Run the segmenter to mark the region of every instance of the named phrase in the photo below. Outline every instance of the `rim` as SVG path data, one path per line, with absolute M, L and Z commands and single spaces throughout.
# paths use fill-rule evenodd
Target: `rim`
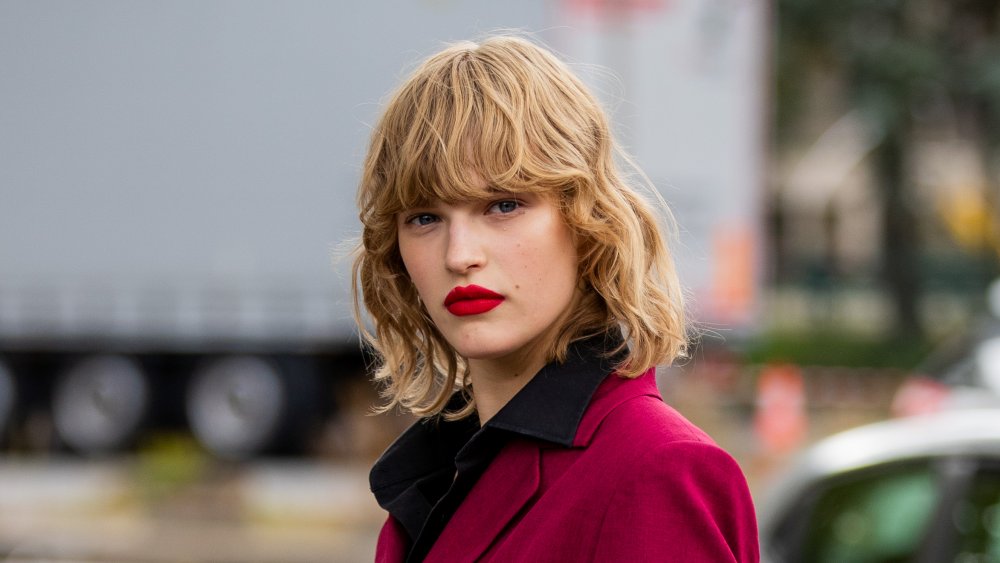
M 65 444 L 83 453 L 96 454 L 117 450 L 123 447 L 135 436 L 147 411 L 149 399 L 149 386 L 144 373 L 135 361 L 121 356 L 98 356 L 85 359 L 73 365 L 62 377 L 57 384 L 53 400 L 53 419 L 57 432 Z
M 257 357 L 243 356 L 214 361 L 196 375 L 188 395 L 188 415 L 192 431 L 203 446 L 217 456 L 228 458 L 241 458 L 264 451 L 276 437 L 286 411 L 286 395 L 280 372 L 269 363 Z

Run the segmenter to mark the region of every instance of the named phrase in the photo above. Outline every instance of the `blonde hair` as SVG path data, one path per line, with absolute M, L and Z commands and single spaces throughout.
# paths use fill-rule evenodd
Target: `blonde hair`
M 362 336 L 380 357 L 374 378 L 383 385 L 384 411 L 399 406 L 421 417 L 442 413 L 456 389 L 464 392 L 464 404 L 444 415 L 457 419 L 475 412 L 466 364 L 435 327 L 408 276 L 398 249 L 396 213 L 435 199 L 450 202 L 484 198 L 485 184 L 512 193 L 539 193 L 553 196 L 578 245 L 582 297 L 555 339 L 547 357 L 563 361 L 571 341 L 620 327 L 629 341 L 629 354 L 616 371 L 622 377 L 636 377 L 651 366 L 672 362 L 685 348 L 684 298 L 654 209 L 624 178 L 614 157 L 623 155 L 613 142 L 605 113 L 579 79 L 555 56 L 524 38 L 497 35 L 479 43 L 456 42 L 423 62 L 392 96 L 373 131 L 357 195 L 363 233 L 353 266 L 354 305 Z M 374 335 L 364 327 L 360 298 L 371 316 Z

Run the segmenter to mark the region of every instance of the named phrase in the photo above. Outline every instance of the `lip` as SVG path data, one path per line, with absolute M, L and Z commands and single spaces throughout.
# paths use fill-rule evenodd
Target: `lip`
M 463 286 L 454 287 L 445 298 L 444 305 L 451 314 L 458 316 L 465 316 L 481 314 L 489 311 L 500 305 L 505 299 L 502 295 L 477 285 Z

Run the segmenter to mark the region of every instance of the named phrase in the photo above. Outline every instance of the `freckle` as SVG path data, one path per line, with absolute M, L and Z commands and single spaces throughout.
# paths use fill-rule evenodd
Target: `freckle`
M 520 289 L 520 285 L 519 284 L 515 284 L 515 289 Z

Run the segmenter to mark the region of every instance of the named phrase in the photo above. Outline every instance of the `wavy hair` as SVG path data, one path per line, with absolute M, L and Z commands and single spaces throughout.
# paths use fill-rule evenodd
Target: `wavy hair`
M 581 81 L 554 54 L 518 36 L 493 36 L 479 43 L 463 42 L 450 45 L 421 64 L 389 100 L 372 133 L 357 197 L 363 231 L 353 264 L 354 311 L 363 337 L 379 356 L 374 378 L 382 384 L 383 412 L 397 406 L 423 417 L 444 413 L 449 419 L 467 416 L 475 411 L 466 364 L 435 327 L 407 274 L 398 247 L 396 214 L 435 199 L 450 202 L 484 198 L 484 184 L 513 193 L 539 193 L 553 197 L 575 237 L 580 259 L 579 274 L 583 295 L 554 339 L 547 358 L 563 361 L 571 341 L 618 327 L 628 339 L 628 356 L 616 371 L 622 377 L 636 377 L 651 366 L 668 363 L 684 352 L 686 340 L 684 298 L 654 205 L 662 205 L 664 225 L 672 225 L 666 205 L 637 169 L 635 186 L 620 169 L 619 162 L 632 164 L 612 139 L 606 114 Z M 361 302 L 370 315 L 373 332 L 365 328 Z M 460 406 L 448 402 L 456 390 L 463 392 Z

